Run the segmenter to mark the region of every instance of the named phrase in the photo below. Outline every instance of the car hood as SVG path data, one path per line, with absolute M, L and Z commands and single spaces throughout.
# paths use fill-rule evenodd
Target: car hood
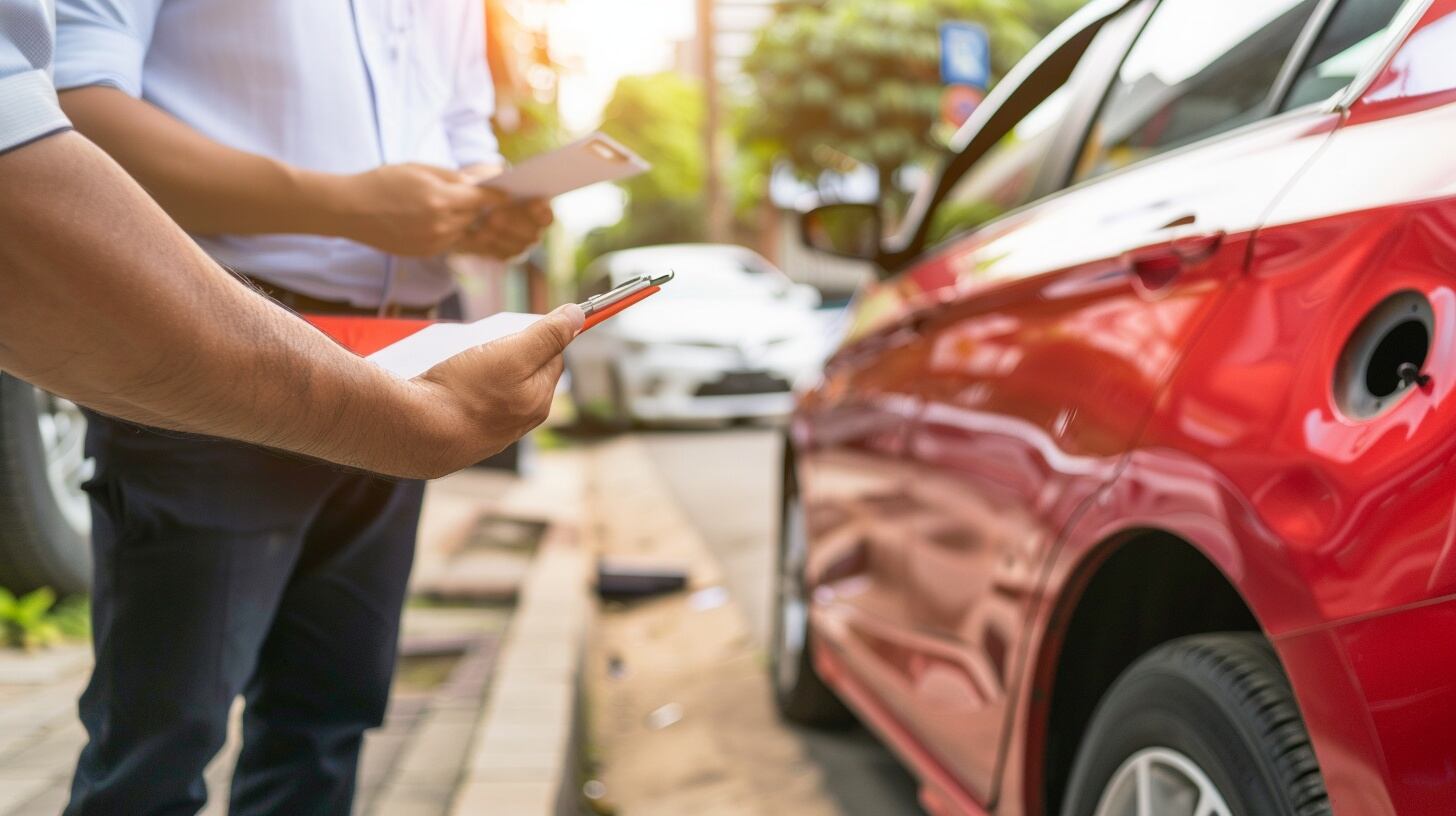
M 729 347 L 760 344 L 822 333 L 822 325 L 811 310 L 802 306 L 771 301 L 725 301 L 651 298 L 629 309 L 608 323 L 616 334 L 624 339 L 653 344 L 673 344 L 719 345 Z

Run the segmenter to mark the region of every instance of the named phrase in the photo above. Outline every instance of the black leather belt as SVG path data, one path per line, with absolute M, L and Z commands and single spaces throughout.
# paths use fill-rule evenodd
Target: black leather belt
M 394 317 L 399 318 L 428 319 L 436 316 L 437 306 L 406 306 L 395 303 L 387 304 L 382 308 L 359 307 L 350 303 L 321 299 L 287 289 L 247 275 L 241 275 L 243 280 L 279 303 L 299 313 L 337 315 Z

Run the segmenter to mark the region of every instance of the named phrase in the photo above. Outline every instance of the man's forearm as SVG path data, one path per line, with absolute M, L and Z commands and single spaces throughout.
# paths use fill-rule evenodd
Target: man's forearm
M 430 447 L 449 444 L 450 407 L 428 397 L 417 384 L 400 382 L 351 354 L 221 271 L 106 155 L 77 134 L 61 134 L 0 156 L 0 281 L 0 368 L 107 414 L 168 428 L 234 438 L 394 475 L 427 475 L 437 470 Z
M 340 236 L 348 232 L 346 177 L 303 170 L 282 162 L 222 145 L 154 106 L 109 86 L 92 86 L 62 92 L 61 104 L 79 131 L 118 161 L 187 232 L 200 235 L 221 234 L 302 233 Z

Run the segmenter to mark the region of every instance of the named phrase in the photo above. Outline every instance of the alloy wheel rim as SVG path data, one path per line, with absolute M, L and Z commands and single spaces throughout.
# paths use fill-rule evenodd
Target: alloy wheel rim
M 787 500 L 784 522 L 784 549 L 778 577 L 779 587 L 776 681 L 781 691 L 787 692 L 797 684 L 800 665 L 807 638 L 808 606 L 802 578 L 806 559 L 807 543 L 802 508 L 797 496 L 792 496 Z
M 1094 816 L 1234 816 L 1223 796 L 1205 771 L 1185 755 L 1164 746 L 1140 750 L 1127 759 L 1112 777 L 1101 796 Z
M 95 461 L 85 455 L 86 419 L 80 408 L 70 401 L 36 389 L 35 394 L 39 435 L 45 460 L 46 479 L 57 506 L 66 522 L 78 535 L 87 536 L 91 529 L 90 503 L 82 485 L 95 474 Z

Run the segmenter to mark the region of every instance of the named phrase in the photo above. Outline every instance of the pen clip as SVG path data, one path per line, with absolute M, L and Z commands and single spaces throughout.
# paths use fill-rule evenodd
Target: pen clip
M 670 271 L 665 274 L 656 277 L 645 275 L 629 280 L 607 292 L 590 297 L 580 305 L 585 315 L 589 317 L 599 311 L 635 297 L 645 290 L 658 288 L 675 277 L 675 273 Z

